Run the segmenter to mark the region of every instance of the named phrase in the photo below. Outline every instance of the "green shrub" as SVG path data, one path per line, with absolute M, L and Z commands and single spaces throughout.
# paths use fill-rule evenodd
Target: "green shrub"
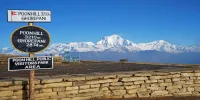
M 128 59 L 121 59 L 118 61 L 123 62 L 128 62 Z

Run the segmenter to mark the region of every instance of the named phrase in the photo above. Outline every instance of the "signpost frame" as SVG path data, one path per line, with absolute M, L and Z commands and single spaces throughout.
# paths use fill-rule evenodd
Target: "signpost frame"
M 29 57 L 34 57 L 34 55 L 36 52 L 40 52 L 49 46 L 50 40 L 50 36 L 48 32 L 46 30 L 39 27 L 34 26 L 34 22 L 51 22 L 51 11 L 47 10 L 7 10 L 8 14 L 7 18 L 8 18 L 7 22 L 28 22 L 28 26 L 31 27 L 32 25 L 31 31 L 36 30 L 40 31 L 42 35 L 43 34 L 47 34 L 42 36 L 44 37 L 37 36 L 39 37 L 36 36 L 36 38 L 41 39 L 41 38 L 44 39 L 42 43 L 41 41 L 40 43 L 45 45 L 38 46 L 38 44 L 34 44 L 34 49 L 30 48 L 32 47 L 32 45 L 28 46 L 20 45 L 21 44 L 20 43 L 23 44 L 23 42 L 18 42 L 12 40 L 16 40 L 21 39 L 21 37 L 15 36 L 15 38 L 11 38 L 11 42 L 13 46 L 14 48 L 18 50 L 22 52 L 29 53 Z M 34 83 L 35 77 L 35 70 L 33 69 L 32 68 L 29 72 L 29 100 L 35 100 L 35 81 Z M 22 27 L 13 32 L 11 36 L 12 37 L 15 32 L 18 33 L 17 31 L 23 30 L 27 27 Z M 53 58 L 52 60 L 52 67 L 53 65 Z M 21 48 L 26 48 L 26 50 L 25 50 Z M 16 48 L 15 47 L 17 45 L 19 45 Z M 25 39 L 28 37 L 24 37 Z M 15 44 L 14 46 L 13 44 L 14 42 Z M 48 43 L 48 44 L 44 44 L 46 43 Z M 30 49 L 32 50 L 27 50 Z M 34 41 L 33 43 L 35 43 Z M 45 42 L 46 41 L 48 42 Z M 36 48 L 37 47 L 39 48 Z
M 29 77 L 29 96 L 30 100 L 35 100 L 35 81 L 34 83 L 35 75 L 35 70 L 30 70 Z M 34 57 L 34 53 L 30 52 L 29 55 L 29 57 Z M 28 22 L 29 27 L 30 26 L 33 26 L 33 22 Z

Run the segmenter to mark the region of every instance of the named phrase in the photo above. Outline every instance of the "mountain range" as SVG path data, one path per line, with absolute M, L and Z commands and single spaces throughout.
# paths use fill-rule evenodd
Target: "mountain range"
M 98 60 L 109 60 L 116 61 L 120 59 L 121 58 L 129 58 L 130 61 L 142 61 L 149 62 L 180 63 L 188 63 L 187 59 L 185 59 L 189 56 L 194 55 L 195 57 L 191 56 L 193 57 L 187 58 L 190 60 L 194 58 L 196 59 L 197 56 L 200 55 L 200 45 L 184 46 L 179 46 L 175 45 L 163 40 L 160 40 L 147 43 L 138 43 L 138 44 L 126 39 L 124 39 L 118 35 L 114 34 L 110 36 L 105 36 L 96 43 L 90 42 L 81 42 L 61 43 L 54 43 L 47 48 L 47 49 L 40 53 L 38 54 L 63 54 L 65 51 L 78 52 L 81 54 L 81 58 L 83 59 Z M 11 47 L 6 47 L 1 49 L 0 53 L 7 54 L 18 54 L 16 55 L 22 54 L 19 52 Z M 194 62 L 192 60 L 192 63 L 200 63 L 200 59 Z M 161 61 L 163 57 L 166 60 Z M 177 58 L 177 60 L 173 59 Z M 183 61 L 180 59 L 184 59 Z M 151 56 L 146 56 L 149 55 Z

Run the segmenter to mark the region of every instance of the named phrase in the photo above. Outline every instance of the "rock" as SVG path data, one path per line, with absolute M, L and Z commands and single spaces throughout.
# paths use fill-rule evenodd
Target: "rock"
M 172 86 L 172 83 L 160 83 L 160 86 Z
M 143 81 L 136 81 L 133 83 L 137 85 L 138 84 L 143 84 L 145 82 Z
M 45 78 L 47 79 L 43 79 L 42 78 L 41 83 L 53 83 L 62 82 L 64 80 L 61 78 L 53 78 L 55 79 L 49 78 Z
M 126 94 L 126 90 L 114 90 L 112 91 L 114 95 L 122 95 Z
M 104 80 L 100 80 L 92 81 L 87 81 L 86 84 L 94 84 L 107 83 L 113 83 L 118 81 L 120 79 L 108 79 Z
M 128 94 L 124 95 L 124 98 L 131 98 L 138 97 L 137 94 Z
M 90 84 L 91 88 L 95 88 L 100 87 L 100 84 L 91 84 L 91 86 Z
M 159 81 L 156 80 L 145 80 L 145 83 L 155 83 Z
M 130 86 L 125 86 L 125 89 L 129 90 L 132 89 L 139 88 L 141 86 L 139 85 L 134 85 Z
M 193 87 L 189 87 L 188 86 L 187 91 L 191 92 L 195 90 Z
M 165 79 L 164 82 L 171 83 L 173 81 L 170 79 Z
M 181 73 L 181 76 L 189 76 L 187 77 L 191 76 L 195 76 L 195 73 Z
M 110 86 L 109 89 L 112 90 L 117 90 L 124 89 L 124 86 Z
M 63 93 L 66 89 L 64 87 L 61 87 L 57 88 L 53 88 L 53 92 L 62 92 L 63 90 Z
M 83 90 L 81 89 L 86 89 L 90 88 L 90 85 L 82 85 L 84 86 L 79 86 L 79 89 Z
M 110 83 L 110 86 L 120 86 L 124 84 L 121 82 L 116 82 L 114 83 Z
M 137 93 L 138 89 L 130 89 L 132 90 L 127 90 L 128 95 L 129 94 L 132 94 Z
M 180 81 L 181 78 L 173 78 L 172 80 L 173 82 L 178 81 Z
M 49 89 L 41 89 L 40 92 L 43 93 L 47 93 L 52 92 L 52 88 L 47 88 Z
M 149 97 L 150 96 L 149 91 L 140 91 L 136 93 L 139 95 L 137 96 L 142 97 Z
M 73 86 L 75 87 L 66 87 L 66 91 L 74 90 L 78 90 L 80 88 L 77 86 Z
M 150 73 L 138 73 L 134 74 L 134 76 L 152 76 L 152 74 Z
M 155 91 L 150 95 L 153 96 L 163 95 L 163 96 L 168 94 L 170 92 L 166 91 Z
M 57 92 L 48 92 L 50 93 L 45 93 L 35 94 L 35 97 L 38 98 L 44 97 L 55 96 L 57 95 Z
M 72 82 L 62 82 L 60 83 L 54 83 L 46 84 L 45 83 L 44 88 L 57 87 L 63 87 L 72 86 Z
M 13 84 L 12 81 L 0 81 L 0 86 L 9 86 Z
M 125 86 L 129 86 L 133 85 L 133 82 L 126 82 L 122 84 Z
M 148 78 L 146 77 L 132 77 L 130 78 L 122 78 L 122 80 L 120 81 L 126 82 L 135 81 L 148 80 Z
M 89 89 L 79 90 L 79 94 L 80 93 L 93 92 L 98 92 L 99 90 L 99 88 L 91 88 L 93 89 Z

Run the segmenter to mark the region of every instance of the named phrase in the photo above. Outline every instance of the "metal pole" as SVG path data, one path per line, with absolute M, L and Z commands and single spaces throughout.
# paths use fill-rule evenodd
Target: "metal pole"
M 35 76 L 35 71 L 34 70 L 30 70 L 29 79 L 29 100 L 35 100 L 35 86 L 34 82 Z M 34 53 L 29 53 L 29 57 L 34 57 Z M 33 22 L 29 22 L 28 24 L 29 26 L 33 26 Z

